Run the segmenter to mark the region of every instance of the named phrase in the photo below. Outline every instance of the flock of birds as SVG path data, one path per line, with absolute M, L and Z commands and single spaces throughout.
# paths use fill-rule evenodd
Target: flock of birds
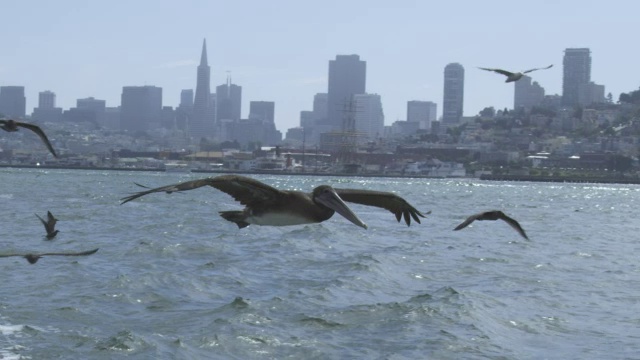
M 318 186 L 310 193 L 287 190 L 280 190 L 248 177 L 237 175 L 222 175 L 215 177 L 200 179 L 154 188 L 150 188 L 136 183 L 136 185 L 149 189 L 121 198 L 121 205 L 148 194 L 159 192 L 171 193 L 195 189 L 205 186 L 210 186 L 226 193 L 246 207 L 240 211 L 220 211 L 220 216 L 242 228 L 252 225 L 273 226 L 282 226 L 319 223 L 330 219 L 336 212 L 354 224 L 366 229 L 367 225 L 349 208 L 344 201 L 386 209 L 394 214 L 399 223 L 403 218 L 408 227 L 412 219 L 418 223 L 431 212 L 422 213 L 398 195 L 388 192 L 357 189 L 340 189 L 325 185 Z M 475 221 L 502 220 L 517 231 L 522 237 L 528 240 L 527 234 L 517 221 L 498 210 L 492 210 L 471 215 L 453 230 L 461 230 Z M 0 128 L 8 132 L 14 132 L 21 128 L 25 128 L 37 134 L 55 158 L 57 155 L 47 136 L 39 126 L 33 124 L 11 120 L 0 119 Z M 38 252 L 0 254 L 0 258 L 11 257 L 23 257 L 32 265 L 45 256 L 87 256 L 98 252 L 97 248 L 92 250 L 76 252 Z M 525 74 L 538 70 L 550 69 L 553 65 L 541 68 L 535 68 L 520 72 L 513 72 L 492 68 L 479 68 L 507 76 L 506 83 L 520 80 Z M 44 226 L 47 240 L 53 240 L 58 233 L 55 227 L 57 220 L 49 210 L 46 220 L 35 214 Z

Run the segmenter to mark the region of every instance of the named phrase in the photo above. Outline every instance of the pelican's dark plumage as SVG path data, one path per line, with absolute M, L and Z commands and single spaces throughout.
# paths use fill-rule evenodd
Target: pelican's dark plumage
M 189 181 L 138 192 L 132 195 L 122 198 L 122 204 L 151 193 L 160 192 L 170 193 L 190 190 L 206 186 L 211 186 L 228 194 L 245 206 L 243 211 L 221 211 L 220 215 L 225 219 L 236 223 L 240 229 L 251 224 L 259 225 L 282 226 L 323 222 L 333 216 L 337 212 L 355 224 L 367 229 L 367 225 L 354 214 L 344 201 L 383 208 L 395 214 L 399 222 L 403 217 L 408 227 L 413 219 L 420 224 L 419 217 L 426 217 L 400 196 L 387 192 L 352 189 L 335 189 L 327 185 L 318 186 L 310 193 L 298 191 L 279 190 L 254 179 L 237 175 L 223 175 L 215 177 Z
M 0 128 L 8 132 L 14 132 L 19 130 L 19 126 L 30 130 L 37 134 L 44 143 L 48 149 L 53 155 L 54 157 L 58 157 L 56 153 L 43 130 L 39 126 L 23 122 L 20 122 L 10 119 L 6 120 L 0 120 Z
M 454 230 L 459 230 L 464 228 L 470 224 L 474 221 L 479 220 L 479 221 L 486 220 L 503 220 L 516 230 L 523 237 L 528 240 L 528 238 L 524 230 L 520 225 L 515 219 L 509 217 L 501 211 L 497 210 L 493 210 L 476 214 L 470 216 L 463 222 L 457 226 Z
M 45 256 L 84 256 L 91 255 L 97 252 L 100 249 L 98 248 L 86 251 L 78 252 L 63 252 L 41 253 L 32 253 L 20 254 L 16 253 L 12 254 L 0 254 L 0 258 L 9 257 L 24 257 L 30 264 L 34 264 L 41 258 Z
M 35 214 L 40 220 L 44 226 L 47 234 L 46 233 L 46 238 L 49 240 L 53 239 L 57 234 L 59 231 L 55 229 L 55 226 L 57 222 L 57 220 L 52 214 L 49 210 L 47 213 L 47 219 L 46 221 L 41 217 L 37 214 Z
M 520 72 L 512 72 L 500 69 L 492 68 L 487 68 L 479 67 L 479 69 L 485 70 L 487 71 L 491 71 L 507 76 L 507 78 L 505 82 L 514 82 L 519 80 L 526 74 L 534 71 L 547 69 L 552 68 L 553 64 L 549 65 L 549 66 L 541 68 L 535 68 Z

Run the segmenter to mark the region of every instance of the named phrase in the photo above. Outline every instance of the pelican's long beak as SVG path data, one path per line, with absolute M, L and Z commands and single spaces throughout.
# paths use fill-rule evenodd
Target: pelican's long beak
M 332 209 L 356 225 L 367 229 L 367 225 L 351 210 L 339 196 L 335 191 L 331 190 L 332 191 L 327 191 L 316 197 L 316 201 Z

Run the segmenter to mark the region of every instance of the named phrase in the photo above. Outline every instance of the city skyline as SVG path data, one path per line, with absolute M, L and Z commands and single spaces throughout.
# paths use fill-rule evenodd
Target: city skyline
M 338 55 L 358 54 L 367 64 L 367 92 L 381 94 L 386 126 L 397 120 L 406 120 L 406 103 L 414 100 L 435 102 L 442 116 L 443 67 L 456 61 L 465 67 L 464 116 L 475 115 L 486 106 L 512 108 L 514 87 L 491 74 L 477 70 L 478 66 L 524 69 L 553 63 L 555 68 L 532 74 L 533 80 L 539 83 L 549 95 L 562 94 L 562 59 L 565 48 L 589 48 L 593 57 L 591 80 L 606 87 L 616 100 L 619 93 L 638 89 L 637 75 L 626 73 L 638 60 L 637 50 L 616 40 L 635 20 L 631 14 L 639 5 L 612 1 L 604 5 L 597 1 L 553 5 L 546 1 L 535 6 L 512 6 L 505 1 L 489 1 L 460 8 L 454 4 L 423 4 L 418 2 L 400 1 L 392 5 L 378 1 L 345 3 L 329 1 L 321 7 L 280 0 L 271 5 L 248 0 L 227 4 L 193 1 L 179 4 L 143 1 L 132 4 L 81 4 L 68 0 L 54 4 L 25 1 L 7 5 L 3 11 L 6 17 L 3 51 L 0 55 L 0 86 L 25 86 L 28 114 L 36 107 L 39 93 L 48 90 L 55 92 L 57 106 L 66 109 L 75 106 L 77 99 L 92 97 L 105 100 L 108 106 L 117 106 L 124 86 L 157 86 L 163 89 L 163 105 L 178 107 L 182 89 L 195 89 L 202 39 L 207 38 L 212 87 L 225 83 L 230 71 L 234 83 L 243 88 L 242 114 L 248 114 L 249 101 L 271 101 L 276 103 L 275 123 L 278 129 L 284 130 L 299 125 L 299 111 L 312 110 L 314 94 L 327 92 L 328 62 Z M 261 15 L 274 6 L 282 9 L 266 17 Z M 210 18 L 222 9 L 230 16 L 223 16 Z M 233 26 L 237 18 L 242 18 L 242 26 Z M 426 13 L 435 15 L 425 20 Z M 234 29 L 222 33 L 221 28 Z

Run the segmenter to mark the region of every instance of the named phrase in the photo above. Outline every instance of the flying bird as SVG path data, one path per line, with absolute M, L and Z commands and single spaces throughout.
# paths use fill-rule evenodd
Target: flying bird
M 46 237 L 49 240 L 53 239 L 58 233 L 59 231 L 55 229 L 55 224 L 57 223 L 57 219 L 54 217 L 50 211 L 48 211 L 47 214 L 47 219 L 46 221 L 41 217 L 37 214 L 35 214 L 40 220 L 44 226 L 47 234 Z
M 19 126 L 30 130 L 37 134 L 40 138 L 45 144 L 54 157 L 58 157 L 56 153 L 43 130 L 39 126 L 27 123 L 15 121 L 15 120 L 10 119 L 8 120 L 0 120 L 0 128 L 8 132 L 14 132 L 19 130 Z
M 46 253 L 42 253 L 12 254 L 0 254 L 0 258 L 9 257 L 24 257 L 30 264 L 34 264 L 41 258 L 45 256 L 84 256 L 91 255 L 97 252 L 100 249 L 98 248 L 92 250 L 79 252 L 64 252 Z
M 315 223 L 319 223 L 329 219 L 336 212 L 355 224 L 366 229 L 367 225 L 346 205 L 344 201 L 383 208 L 393 213 L 399 222 L 404 217 L 405 222 L 409 227 L 412 218 L 420 224 L 419 217 L 426 217 L 401 197 L 392 193 L 368 190 L 348 189 L 339 189 L 326 185 L 317 186 L 311 193 L 307 193 L 299 191 L 279 190 L 254 179 L 237 175 L 222 175 L 216 177 L 194 180 L 147 190 L 122 198 L 122 204 L 151 193 L 160 192 L 170 193 L 195 189 L 205 186 L 211 186 L 230 195 L 246 207 L 241 211 L 221 211 L 220 215 L 225 219 L 235 223 L 240 229 L 250 225 L 283 226 Z
M 454 230 L 459 230 L 464 228 L 470 224 L 474 221 L 479 220 L 479 221 L 486 220 L 496 220 L 500 219 L 506 222 L 517 231 L 523 237 L 528 240 L 529 240 L 524 230 L 516 220 L 507 216 L 501 211 L 497 210 L 493 210 L 476 214 L 468 217 L 465 221 L 458 225 Z
M 549 66 L 541 68 L 535 68 L 520 72 L 511 72 L 504 70 L 500 69 L 488 68 L 484 68 L 480 67 L 478 68 L 484 70 L 488 71 L 491 71 L 507 76 L 507 78 L 505 82 L 514 82 L 520 80 L 524 75 L 525 74 L 538 70 L 542 70 L 552 68 L 553 64 L 549 65 Z

